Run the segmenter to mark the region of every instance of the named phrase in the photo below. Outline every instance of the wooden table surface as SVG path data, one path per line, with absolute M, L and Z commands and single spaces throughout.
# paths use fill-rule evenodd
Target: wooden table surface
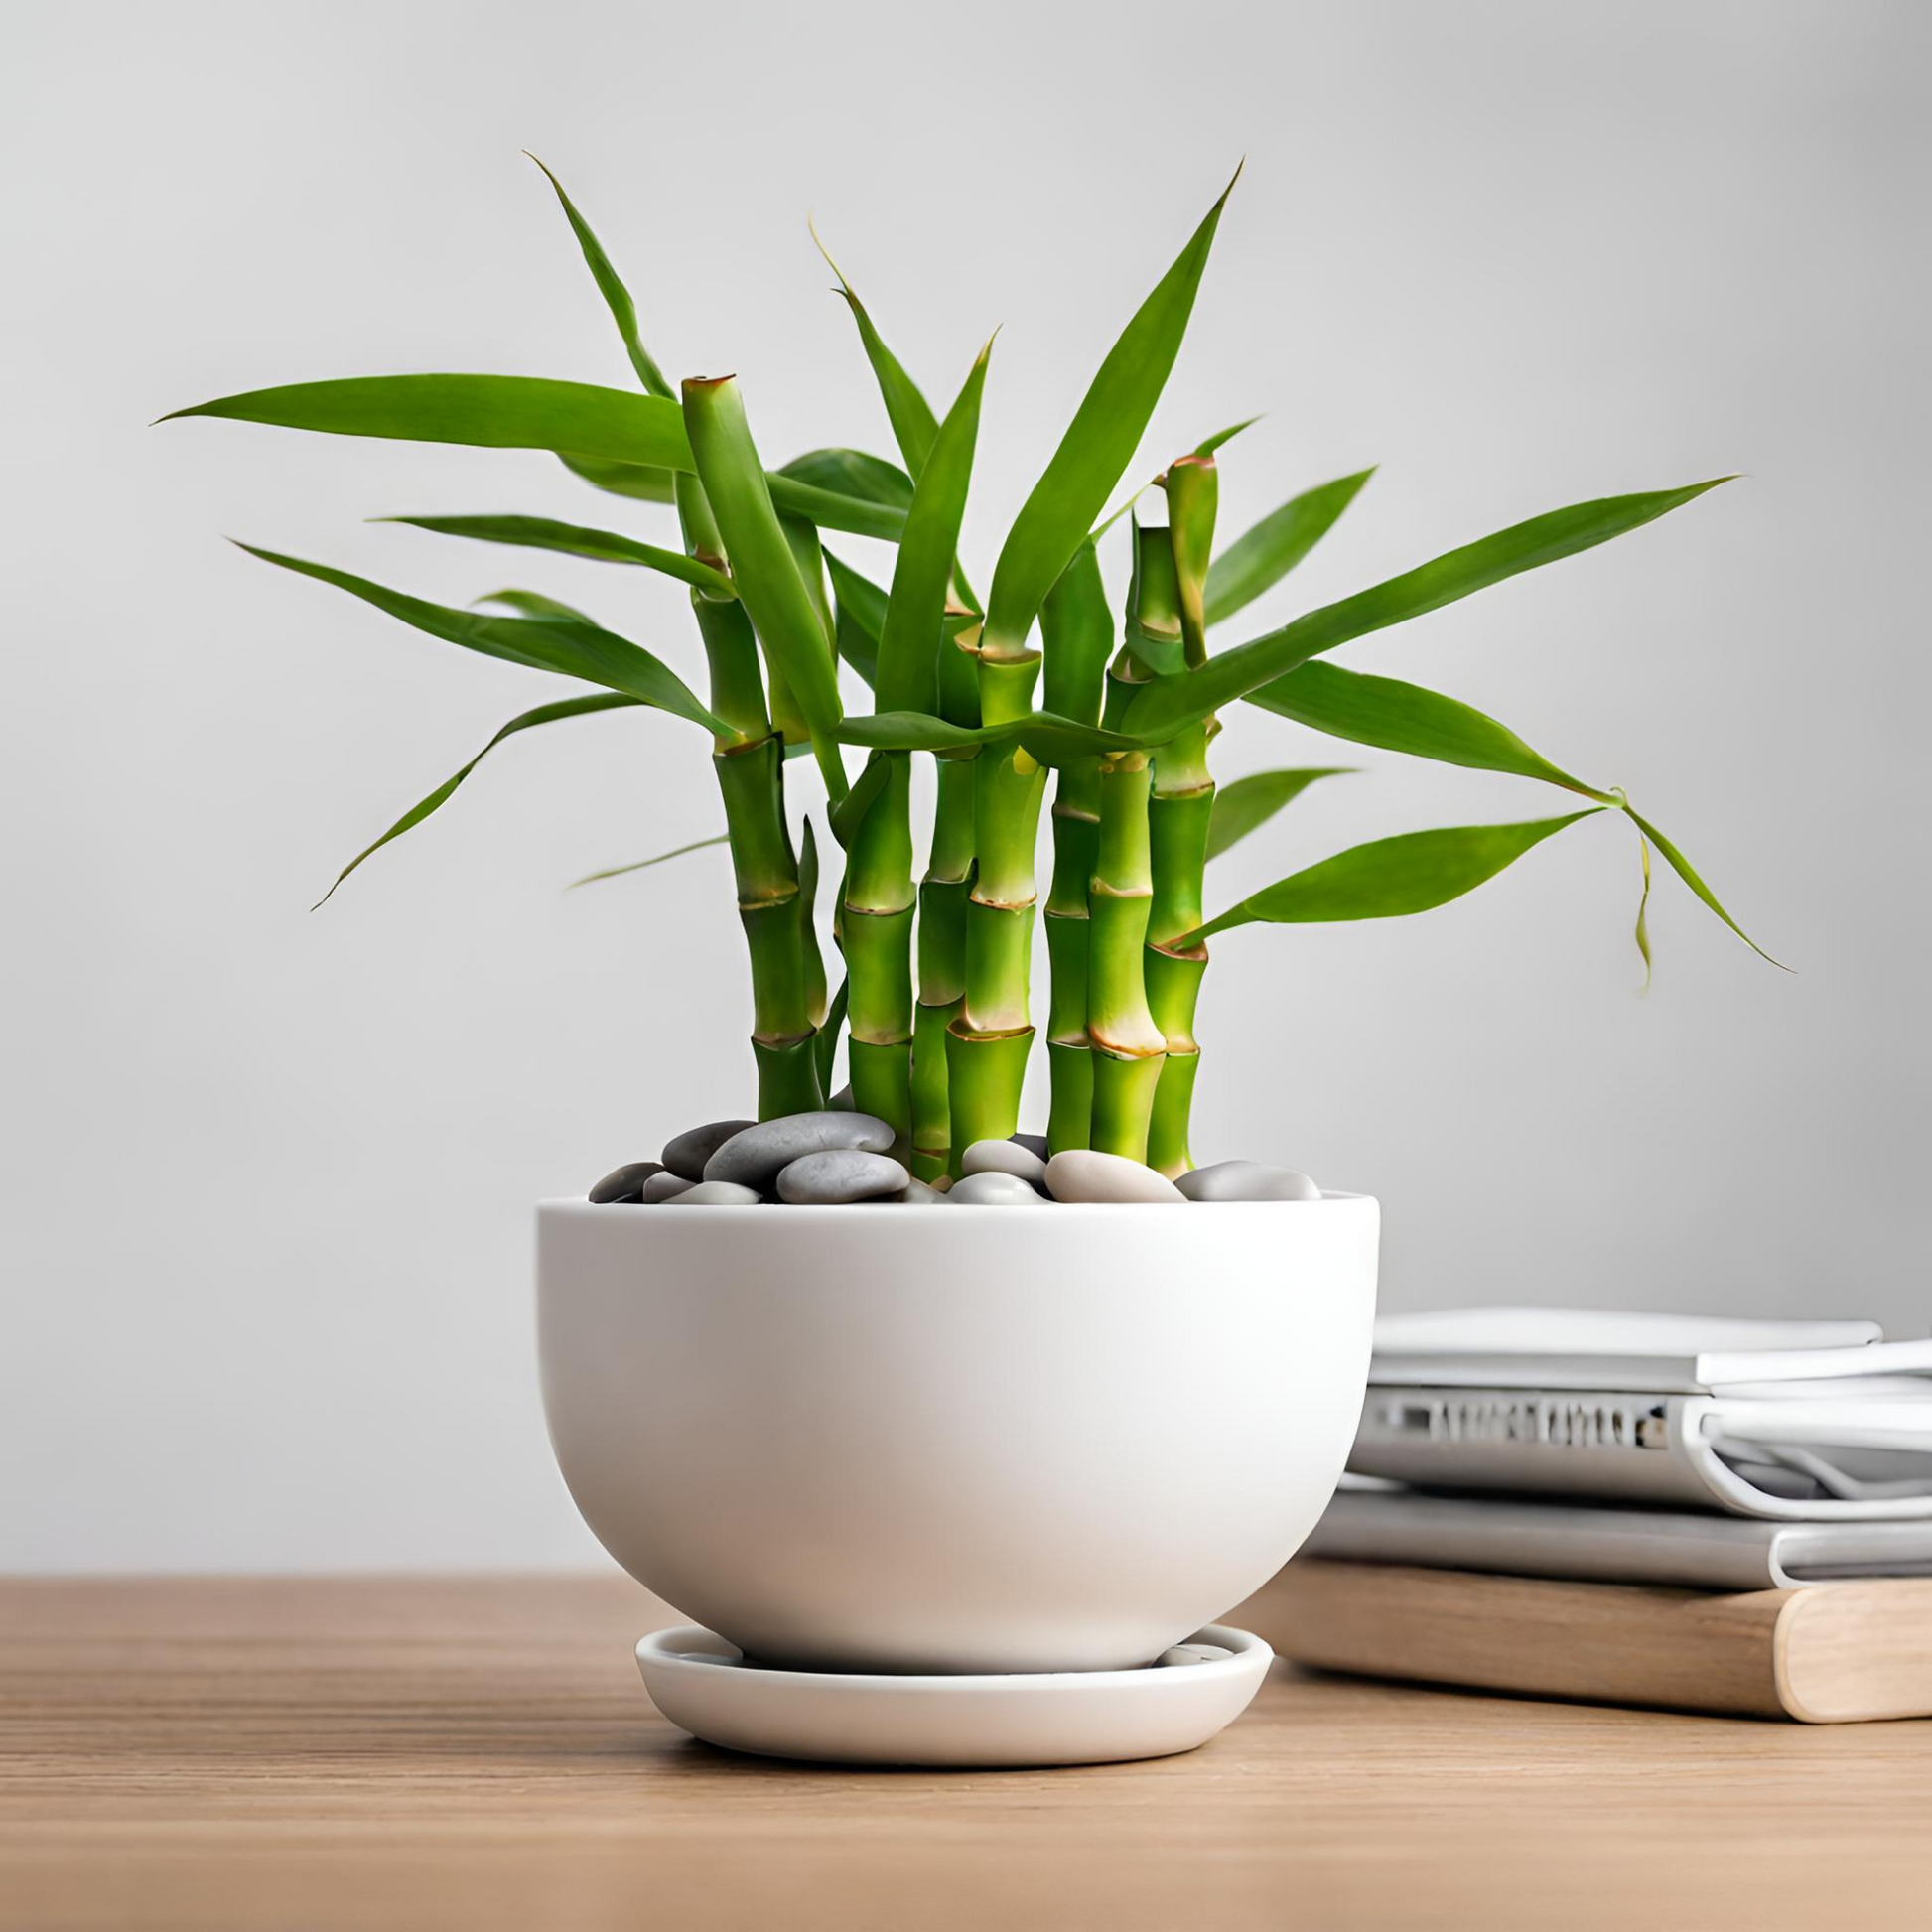
M 637 1635 L 671 1617 L 626 1579 L 599 1578 L 0 1581 L 0 1926 L 45 1932 L 129 1926 L 266 1932 L 401 1927 L 569 1932 L 582 1928 L 956 1928 L 1457 1927 L 1671 1930 L 1923 1927 L 1932 1923 L 1932 1722 L 1821 1728 L 1512 1701 L 1294 1676 L 1281 1665 L 1248 1717 L 1199 1753 L 1148 1763 L 1050 1772 L 852 1772 L 738 1758 L 684 1739 L 648 1705 L 629 1653 Z

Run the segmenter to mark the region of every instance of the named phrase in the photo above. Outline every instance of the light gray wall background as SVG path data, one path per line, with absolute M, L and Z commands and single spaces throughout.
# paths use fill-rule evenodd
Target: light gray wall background
M 1653 900 L 1656 984 L 1638 998 L 1635 840 L 1610 819 L 1572 832 L 1463 903 L 1406 924 L 1232 935 L 1210 981 L 1200 1146 L 1287 1160 L 1385 1200 L 1389 1307 L 1494 1300 L 1878 1315 L 1904 1334 L 1926 1330 L 1925 670 L 1928 11 L 1908 4 L 908 6 L 325 5 L 13 6 L 4 70 L 8 631 L 5 731 L 5 1323 L 0 1383 L 0 1563 L 43 1568 L 562 1565 L 593 1554 L 547 1459 L 530 1359 L 529 1206 L 747 1099 L 743 981 L 720 853 L 566 897 L 567 880 L 715 830 L 701 745 L 677 722 L 617 715 L 506 747 L 448 811 L 309 913 L 337 866 L 549 684 L 449 650 L 225 547 L 223 534 L 270 543 L 458 603 L 510 581 L 543 585 L 693 669 L 697 653 L 675 589 L 627 574 L 364 525 L 380 512 L 515 510 L 624 521 L 545 457 L 358 444 L 207 422 L 145 428 L 167 408 L 279 379 L 449 367 L 626 381 L 622 356 L 526 146 L 561 171 L 622 264 L 672 373 L 740 371 L 768 451 L 889 440 L 864 364 L 804 228 L 808 209 L 932 393 L 949 395 L 987 330 L 1001 324 L 968 541 L 984 565 L 1110 338 L 1244 153 L 1248 161 L 1145 468 L 1230 419 L 1268 412 L 1224 463 L 1229 531 L 1314 481 L 1377 461 L 1370 490 L 1254 627 L 1559 502 L 1739 470 L 1745 481 L 1621 543 L 1348 649 L 1344 662 L 1440 683 L 1659 818 L 1794 977 L 1762 964 L 1664 877 Z M 1402 829 L 1555 810 L 1535 786 L 1372 757 L 1221 865 L 1229 897 L 1341 845 Z M 1328 760 L 1304 733 L 1255 713 L 1229 719 L 1222 770 Z

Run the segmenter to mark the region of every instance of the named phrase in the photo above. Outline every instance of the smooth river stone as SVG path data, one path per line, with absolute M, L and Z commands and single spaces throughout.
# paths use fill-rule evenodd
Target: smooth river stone
M 664 1172 L 652 1176 L 645 1184 L 640 1197 L 645 1204 L 658 1204 L 675 1198 L 690 1190 L 695 1183 L 669 1172 Z
M 1185 1666 L 1224 1661 L 1234 1654 L 1231 1650 L 1218 1645 L 1189 1643 L 1170 1647 L 1157 1661 L 1160 1666 Z
M 1044 1182 L 1056 1201 L 1072 1203 L 1173 1203 L 1185 1199 L 1173 1183 L 1139 1162 L 1093 1150 L 1064 1150 L 1046 1163 Z
M 1244 1160 L 1230 1160 L 1190 1171 L 1175 1183 L 1186 1198 L 1200 1202 L 1247 1201 L 1310 1201 L 1321 1199 L 1320 1188 L 1306 1174 L 1295 1171 Z
M 662 1165 L 672 1173 L 694 1183 L 704 1179 L 706 1163 L 725 1142 L 755 1123 L 746 1119 L 731 1119 L 712 1122 L 686 1131 L 665 1145 L 661 1155 Z
M 780 1172 L 775 1187 L 781 1201 L 793 1204 L 840 1204 L 864 1201 L 898 1192 L 910 1184 L 908 1170 L 888 1155 L 849 1149 L 835 1149 L 803 1156 Z
M 764 1197 L 755 1188 L 728 1181 L 705 1181 L 688 1187 L 665 1200 L 665 1205 L 747 1205 L 761 1204 Z
M 958 1179 L 943 1197 L 949 1203 L 976 1205 L 1046 1205 L 1036 1189 L 1019 1176 L 1001 1172 L 988 1171 L 965 1175 Z
M 885 1198 L 889 1203 L 920 1205 L 942 1204 L 946 1198 L 946 1192 L 914 1177 L 909 1179 L 903 1189 Z
M 641 1200 L 646 1182 L 662 1171 L 658 1162 L 636 1162 L 627 1164 L 607 1174 L 592 1186 L 588 1194 L 589 1201 L 596 1204 L 634 1203 Z
M 1030 1182 L 1042 1181 L 1045 1171 L 1045 1161 L 1032 1150 L 1008 1140 L 990 1139 L 976 1142 L 966 1148 L 961 1158 L 962 1173 L 999 1173 L 1011 1174 Z
M 732 1181 L 769 1192 L 780 1171 L 807 1155 L 830 1150 L 852 1149 L 885 1155 L 894 1147 L 894 1132 L 888 1123 L 864 1113 L 826 1110 L 785 1116 L 746 1128 L 719 1147 L 705 1165 L 705 1181 Z

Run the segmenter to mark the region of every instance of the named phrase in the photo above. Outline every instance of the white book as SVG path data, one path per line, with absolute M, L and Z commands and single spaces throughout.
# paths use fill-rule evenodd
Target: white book
M 1786 1523 L 1696 1512 L 1541 1502 L 1515 1498 L 1435 1495 L 1352 1483 L 1342 1488 L 1301 1553 L 1308 1556 L 1585 1581 L 1656 1585 L 1728 1591 L 1784 1587 L 1845 1579 L 1932 1575 L 1932 1519 Z
M 1724 1318 L 1574 1311 L 1482 1309 L 1378 1321 L 1370 1387 L 1349 1469 L 1421 1487 L 1578 1496 L 1793 1521 L 1932 1517 L 1932 1340 L 1885 1342 L 1874 1324 L 1860 1322 L 1744 1322 Z

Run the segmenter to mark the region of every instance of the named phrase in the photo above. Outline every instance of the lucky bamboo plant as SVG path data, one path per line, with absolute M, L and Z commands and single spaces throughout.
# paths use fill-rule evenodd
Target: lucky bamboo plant
M 1714 483 L 1579 503 L 1513 526 L 1222 651 L 1209 635 L 1304 559 L 1369 480 L 1367 470 L 1304 491 L 1215 555 L 1219 452 L 1245 423 L 1179 454 L 1109 515 L 1179 349 L 1228 194 L 1223 193 L 1112 346 L 1001 546 L 982 600 L 957 555 L 992 345 L 981 349 L 942 420 L 839 274 L 901 460 L 828 448 L 766 470 L 736 377 L 693 377 L 674 390 L 641 341 L 632 297 L 554 175 L 550 181 L 629 356 L 636 390 L 486 374 L 378 376 L 255 390 L 178 412 L 350 435 L 548 451 L 596 487 L 675 516 L 678 546 L 525 515 L 392 518 L 436 532 L 656 570 L 686 584 L 709 678 L 704 699 L 658 656 L 567 606 L 529 591 L 502 591 L 457 611 L 270 550 L 250 554 L 346 591 L 432 636 L 593 687 L 523 713 L 348 865 L 339 879 L 442 806 L 493 746 L 524 730 L 619 707 L 646 705 L 682 718 L 708 736 L 749 958 L 759 1118 L 824 1106 L 842 1027 L 854 1105 L 891 1123 L 919 1178 L 954 1173 L 965 1146 L 1014 1134 L 1037 1027 L 1030 996 L 1040 822 L 1051 783 L 1052 867 L 1044 913 L 1051 991 L 1046 1033 L 1052 1150 L 1093 1147 L 1177 1174 L 1190 1165 L 1189 1117 L 1201 1052 L 1193 1025 L 1211 937 L 1235 927 L 1416 914 L 1459 897 L 1580 818 L 1614 811 L 1637 832 L 1647 901 L 1652 847 L 1716 915 L 1745 937 L 1679 850 L 1624 797 L 1561 770 L 1497 721 L 1437 691 L 1324 662 L 1335 647 L 1627 532 L 1695 499 Z M 1575 811 L 1527 822 L 1439 828 L 1354 846 L 1208 915 L 1206 864 L 1338 766 L 1289 766 L 1217 786 L 1210 767 L 1219 712 L 1238 700 L 1357 745 L 1550 783 L 1586 801 Z M 831 925 L 844 976 L 831 998 L 815 908 L 821 854 L 809 814 L 795 823 L 787 798 L 789 755 L 810 755 L 841 865 Z M 881 586 L 824 544 L 829 532 L 895 545 L 889 584 Z M 930 825 L 914 838 L 912 763 L 925 755 L 937 765 Z M 1129 585 L 1117 619 L 1102 579 L 1101 550 L 1126 548 Z M 871 691 L 870 711 L 847 710 L 840 670 Z

